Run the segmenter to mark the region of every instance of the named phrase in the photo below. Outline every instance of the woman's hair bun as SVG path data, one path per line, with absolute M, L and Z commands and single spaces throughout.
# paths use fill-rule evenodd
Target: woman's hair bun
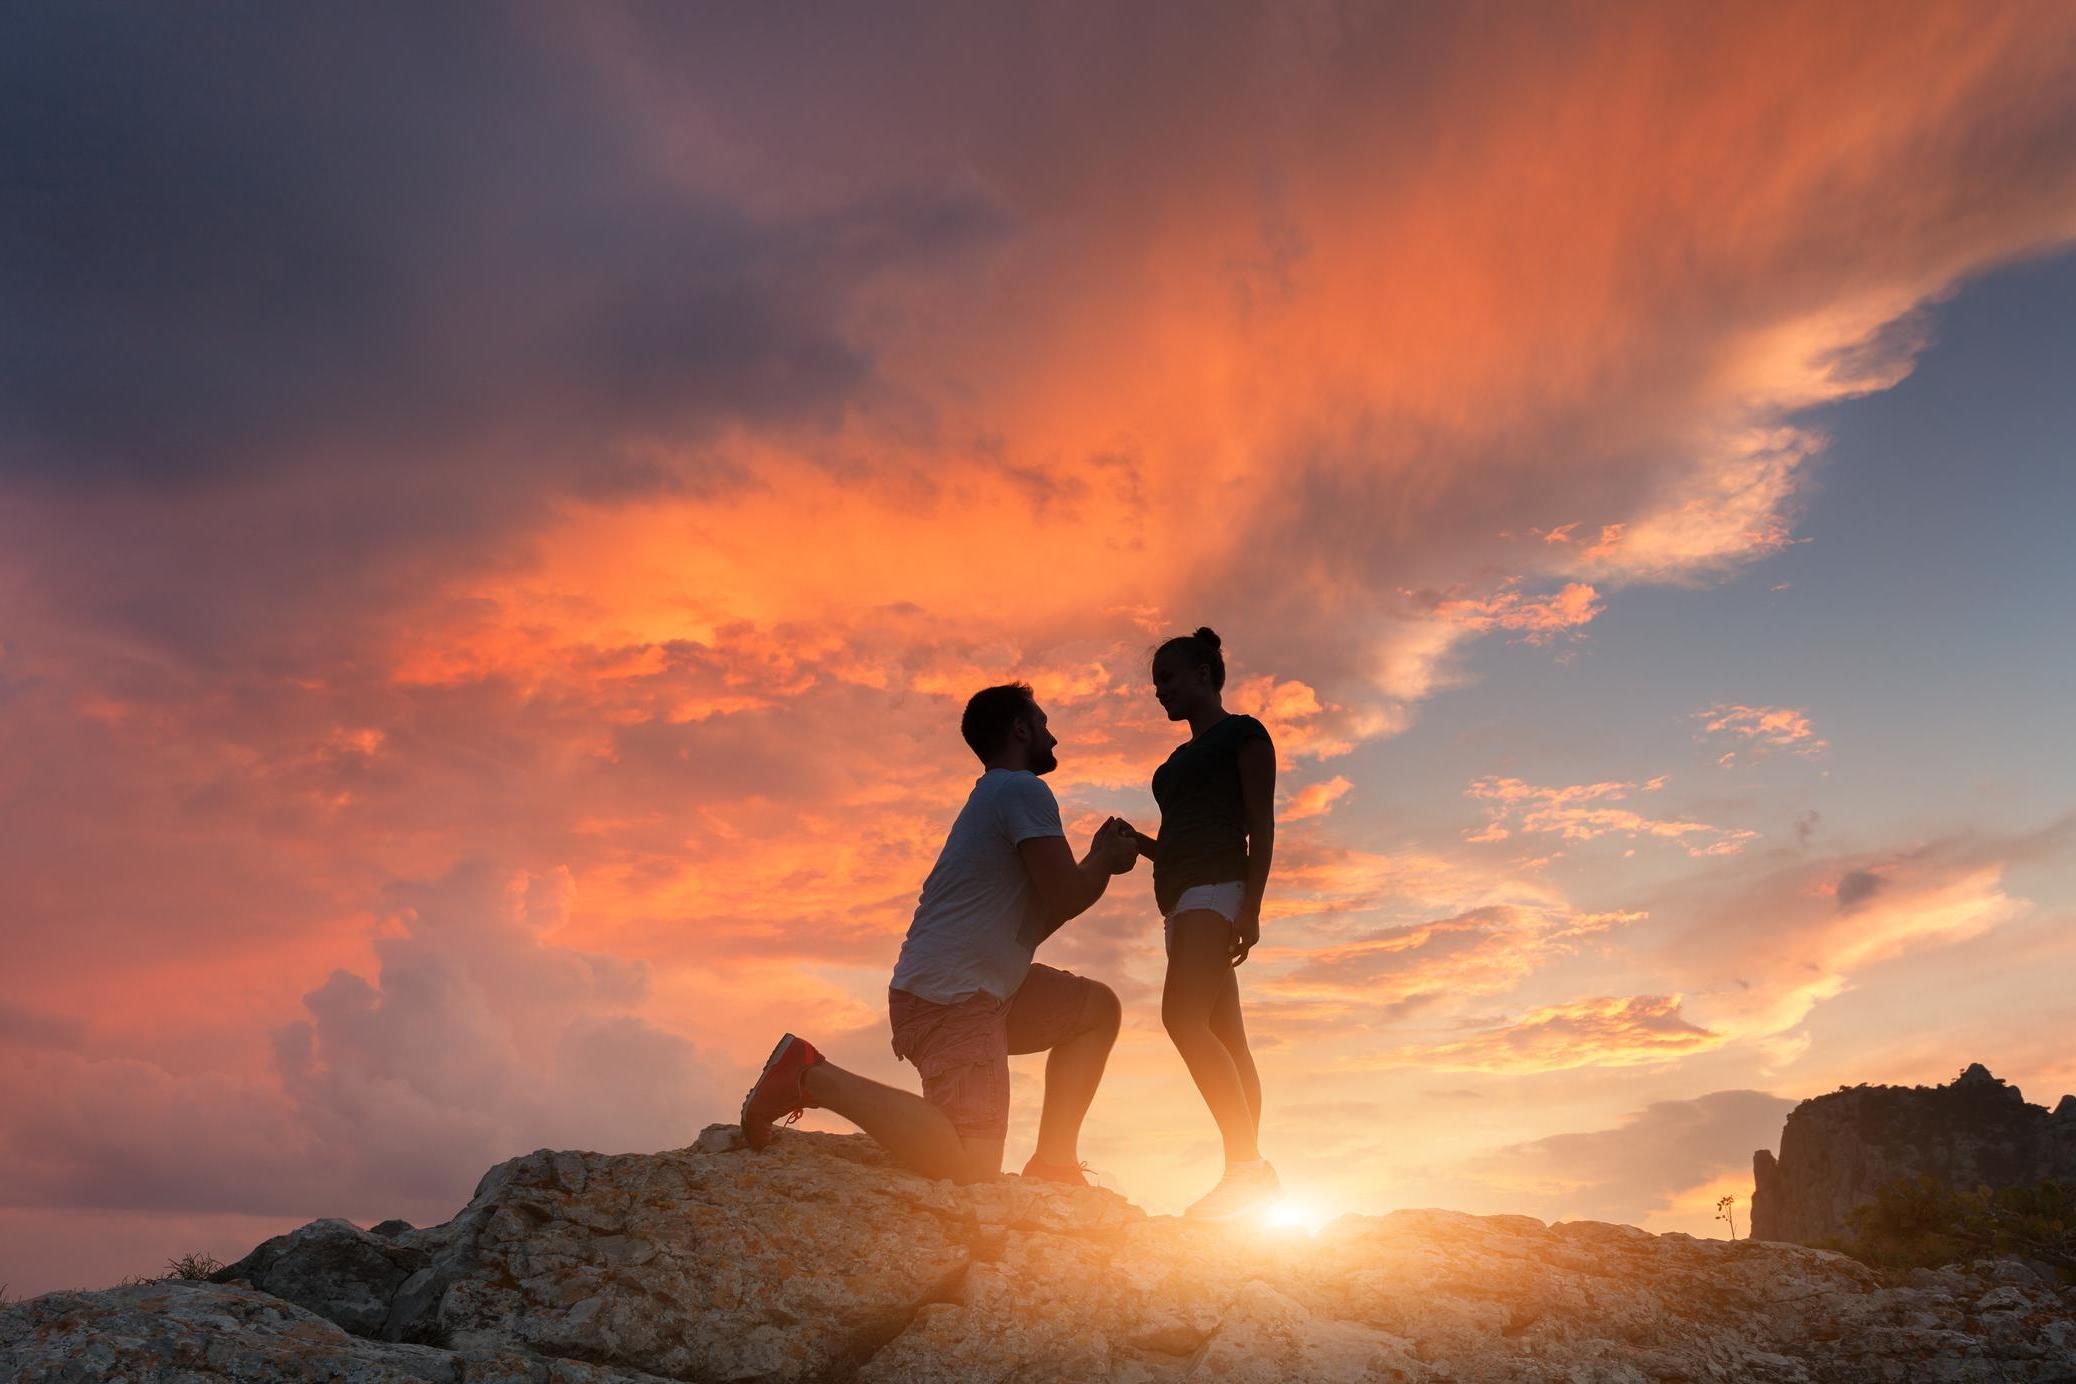
M 1221 649 L 1221 641 L 1217 633 L 1208 627 L 1199 627 L 1194 633 L 1194 638 L 1207 645 L 1214 650 Z

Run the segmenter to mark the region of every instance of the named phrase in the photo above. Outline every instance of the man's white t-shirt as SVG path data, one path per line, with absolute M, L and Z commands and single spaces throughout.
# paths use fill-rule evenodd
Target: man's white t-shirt
M 1041 926 L 1037 896 L 1017 848 L 1024 839 L 1065 836 L 1055 795 L 1035 773 L 995 768 L 987 770 L 975 784 L 923 886 L 920 899 L 893 973 L 892 986 L 930 1002 L 950 1004 L 982 991 L 1006 1000 L 1020 987 L 1033 955 Z

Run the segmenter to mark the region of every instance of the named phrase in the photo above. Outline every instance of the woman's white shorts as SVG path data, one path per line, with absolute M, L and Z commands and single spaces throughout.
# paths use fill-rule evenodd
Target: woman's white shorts
M 1219 914 L 1230 924 L 1235 922 L 1244 899 L 1245 884 L 1239 880 L 1214 884 L 1194 886 L 1184 890 L 1178 898 L 1175 907 L 1164 920 L 1164 934 L 1166 942 L 1171 945 L 1174 918 L 1181 913 L 1192 911 L 1209 911 Z

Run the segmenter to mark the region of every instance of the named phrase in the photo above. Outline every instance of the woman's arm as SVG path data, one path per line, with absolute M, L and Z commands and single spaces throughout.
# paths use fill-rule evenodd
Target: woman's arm
M 1265 737 L 1248 741 L 1239 748 L 1237 761 L 1248 831 L 1248 864 L 1240 916 L 1236 921 L 1232 965 L 1241 965 L 1260 938 L 1260 910 L 1272 864 L 1274 844 L 1274 804 L 1276 757 L 1272 742 Z

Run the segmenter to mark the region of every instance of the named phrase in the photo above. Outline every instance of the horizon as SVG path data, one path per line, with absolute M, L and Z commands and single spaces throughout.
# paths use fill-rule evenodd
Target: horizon
M 1242 999 L 1266 1093 L 1262 1145 L 1307 1215 L 1433 1207 L 1711 1234 L 1796 1102 L 1854 1084 L 1940 1085 L 1978 1061 L 2047 1109 L 2076 1089 L 2076 739 L 2067 732 L 2076 486 L 2076 9 L 1852 6 L 1341 14 L 1299 9 L 678 12 L 662 8 L 176 12 L 29 5 L 1 18 L 0 234 L 7 365 L 0 382 L 0 1281 L 12 1296 L 113 1282 L 186 1252 L 232 1257 L 311 1218 L 444 1220 L 490 1165 L 538 1147 L 647 1152 L 725 1121 L 783 1030 L 869 1077 L 917 1089 L 889 1049 L 884 991 L 919 888 L 977 767 L 957 728 L 972 690 L 1028 680 L 1060 740 L 1052 784 L 1076 852 L 1108 814 L 1155 828 L 1149 776 L 1180 737 L 1149 692 L 1150 649 L 1202 624 L 1224 637 L 1227 700 L 1277 737 L 1279 843 Z M 1081 1156 L 1148 1211 L 1172 1214 L 1218 1175 L 1219 1136 L 1160 1022 L 1160 922 L 1143 865 L 1038 952 L 1116 989 L 1126 1015 Z M 1011 1170 L 1033 1146 L 1041 1057 L 1012 1059 Z

